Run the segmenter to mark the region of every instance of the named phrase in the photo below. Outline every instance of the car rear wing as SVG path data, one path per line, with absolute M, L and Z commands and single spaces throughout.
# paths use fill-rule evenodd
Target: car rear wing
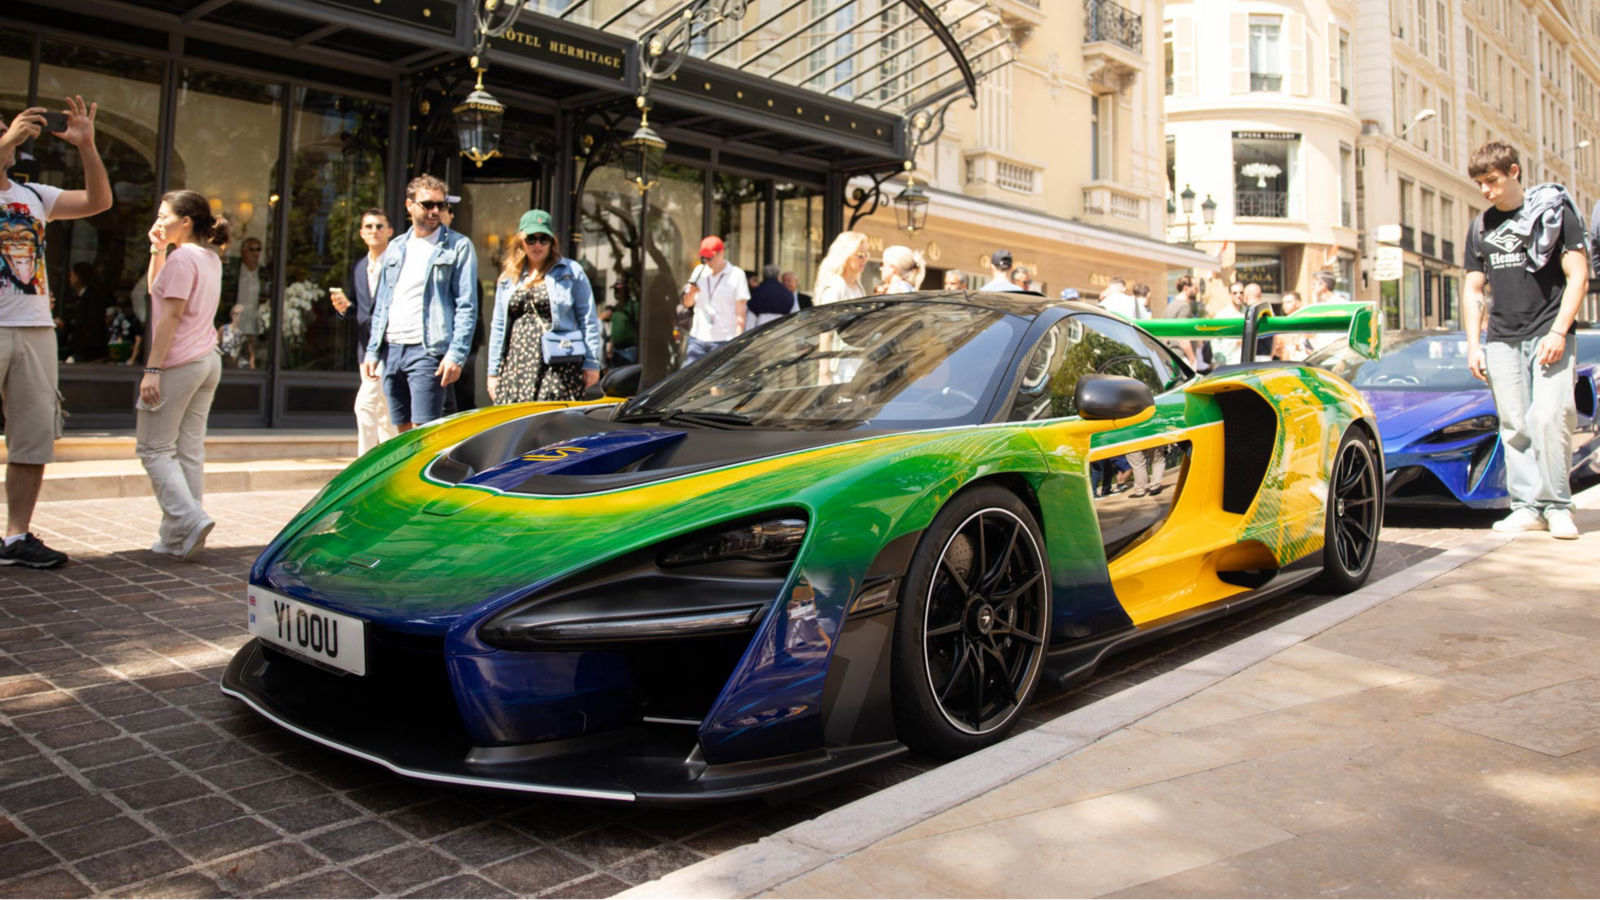
M 1238 338 L 1242 339 L 1241 362 L 1253 362 L 1256 339 L 1263 335 L 1314 333 L 1345 333 L 1352 349 L 1368 358 L 1377 358 L 1381 350 L 1382 336 L 1381 320 L 1375 316 L 1372 303 L 1359 302 L 1311 304 L 1290 315 L 1273 315 L 1270 301 L 1260 301 L 1252 306 L 1246 316 L 1219 318 L 1142 319 L 1138 324 L 1157 338 L 1203 340 L 1217 338 Z

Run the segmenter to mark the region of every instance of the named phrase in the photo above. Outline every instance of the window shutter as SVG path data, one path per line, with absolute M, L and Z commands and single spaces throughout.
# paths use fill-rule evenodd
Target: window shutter
M 1292 13 L 1285 17 L 1285 33 L 1283 39 L 1283 51 L 1289 58 L 1289 92 L 1296 96 L 1305 96 L 1308 92 L 1309 41 L 1307 33 L 1305 15 L 1297 13 Z
M 1174 95 L 1182 97 L 1192 97 L 1196 95 L 1196 83 L 1194 24 L 1191 18 L 1181 18 L 1174 21 Z
M 1248 38 L 1248 21 L 1245 13 L 1236 12 L 1230 14 L 1231 82 L 1231 92 L 1237 94 L 1249 93 L 1250 85 Z
M 1336 104 L 1341 102 L 1340 93 L 1341 86 L 1339 79 L 1339 25 L 1335 22 L 1329 22 L 1325 28 L 1328 51 L 1328 77 L 1326 81 L 1328 85 L 1328 101 Z

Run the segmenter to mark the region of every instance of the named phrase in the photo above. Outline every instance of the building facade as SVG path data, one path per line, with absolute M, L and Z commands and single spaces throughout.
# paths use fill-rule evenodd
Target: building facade
M 1586 217 L 1600 193 L 1600 106 L 1594 92 L 1600 69 L 1600 4 L 1510 0 L 1379 0 L 1240 3 L 1218 1 L 1167 6 L 1169 190 L 1174 197 L 1188 187 L 1217 201 L 1216 225 L 1207 230 L 1179 215 L 1167 237 L 1178 241 L 1199 226 L 1206 246 L 1222 256 L 1224 280 L 1260 281 L 1266 290 L 1306 290 L 1316 270 L 1332 271 L 1343 294 L 1378 303 L 1389 328 L 1459 327 L 1465 234 L 1485 202 L 1465 171 L 1471 151 L 1492 138 L 1511 142 L 1524 158 L 1524 184 L 1556 180 L 1567 185 Z M 1399 278 L 1379 279 L 1380 230 L 1400 248 Z M 1205 57 L 1226 51 L 1229 65 L 1214 65 Z
M 1222 265 L 1206 296 L 1215 308 L 1227 303 L 1226 282 L 1258 282 L 1270 300 L 1289 290 L 1305 293 L 1314 272 L 1333 271 L 1340 291 L 1354 293 L 1359 249 L 1355 202 L 1356 148 L 1360 130 L 1353 53 L 1358 11 L 1355 3 L 1336 0 L 1243 3 L 1204 0 L 1167 5 L 1163 30 L 1166 69 L 1166 172 L 1175 214 L 1166 232 L 1170 241 L 1193 241 L 1219 255 Z M 1215 202 L 1214 225 L 1203 223 L 1202 206 Z M 1192 213 L 1184 215 L 1182 197 L 1192 190 Z
M 917 153 L 915 177 L 931 197 L 926 228 L 913 235 L 898 230 L 892 212 L 884 208 L 856 223 L 876 249 L 899 242 L 925 253 L 931 269 L 925 286 L 938 287 L 946 270 L 965 271 L 974 288 L 988 279 L 987 260 L 995 249 L 1005 248 L 1034 275 L 1035 287 L 1053 296 L 1070 287 L 1086 298 L 1098 295 L 1114 276 L 1152 285 L 1152 304 L 1161 309 L 1174 273 L 1217 265 L 1214 256 L 1165 243 L 1161 55 L 1157 31 L 1162 5 L 1154 0 L 998 0 L 990 5 L 1000 13 L 1015 45 L 1012 64 L 993 73 L 980 86 L 977 107 L 958 103 L 946 113 L 944 133 Z
M 505 28 L 482 28 L 476 17 L 488 8 L 517 8 L 478 0 L 11 0 L 0 36 L 0 108 L 59 107 L 74 93 L 100 104 L 96 138 L 117 196 L 113 210 L 92 219 L 50 224 L 46 260 L 61 310 L 62 389 L 72 428 L 129 428 L 150 303 L 143 289 L 146 235 L 160 195 L 176 187 L 199 191 L 234 222 L 218 324 L 245 336 L 231 343 L 211 421 L 218 426 L 347 426 L 357 382 L 356 324 L 335 314 L 327 298 L 364 252 L 355 230 L 366 208 L 386 209 L 397 231 L 404 231 L 403 186 L 418 173 L 438 175 L 459 198 L 453 227 L 472 238 L 479 253 L 481 349 L 501 253 L 524 209 L 545 208 L 553 214 L 565 254 L 581 260 L 614 323 L 626 309 L 648 379 L 675 365 L 674 309 L 703 234 L 722 234 L 734 262 L 757 273 L 768 262 L 794 270 L 808 284 L 830 236 L 841 229 L 851 179 L 900 170 L 908 152 L 907 123 L 926 103 L 979 99 L 980 75 L 1008 61 L 1012 44 L 996 12 L 969 0 L 948 0 L 935 10 L 920 0 L 538 0 Z M 483 84 L 505 108 L 491 155 L 477 163 L 463 159 L 455 110 L 474 87 L 474 66 L 487 69 Z M 15 175 L 71 188 L 81 184 L 81 167 L 63 142 L 40 137 Z M 633 167 L 627 141 L 641 126 L 641 104 L 666 147 L 645 180 Z M 476 367 L 476 397 L 485 402 L 482 361 Z

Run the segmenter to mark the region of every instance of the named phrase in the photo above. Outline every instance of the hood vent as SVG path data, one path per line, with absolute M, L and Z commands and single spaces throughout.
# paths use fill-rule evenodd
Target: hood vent
M 686 432 L 656 428 L 604 431 L 560 441 L 517 455 L 506 461 L 476 473 L 463 480 L 460 484 L 486 487 L 498 490 L 513 490 L 534 476 L 585 476 L 614 474 L 667 446 L 679 442 L 686 436 Z

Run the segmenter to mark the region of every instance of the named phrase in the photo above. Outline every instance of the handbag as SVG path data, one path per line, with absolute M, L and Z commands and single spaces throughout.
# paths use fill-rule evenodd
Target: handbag
M 544 362 L 548 365 L 582 363 L 585 359 L 583 334 L 581 330 L 574 329 L 570 331 L 545 331 L 541 337 L 541 350 Z

